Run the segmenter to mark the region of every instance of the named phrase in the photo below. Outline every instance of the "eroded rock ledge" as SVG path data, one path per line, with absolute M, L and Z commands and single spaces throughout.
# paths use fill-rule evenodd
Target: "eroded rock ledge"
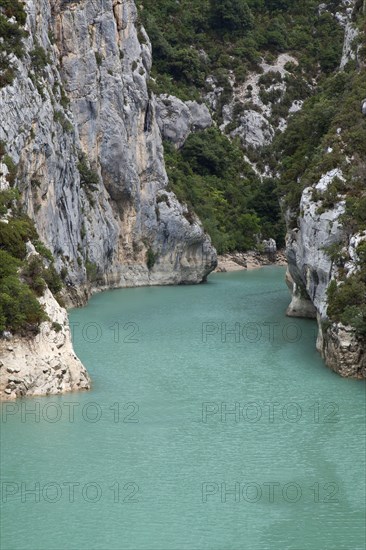
M 337 269 L 327 252 L 327 248 L 343 240 L 342 227 L 339 220 L 345 209 L 345 202 L 340 198 L 339 202 L 331 209 L 324 210 L 319 208 L 322 204 L 313 199 L 313 191 L 324 191 L 335 177 L 342 177 L 342 173 L 338 170 L 333 170 L 323 176 L 316 186 L 306 188 L 303 192 L 300 205 L 300 215 L 297 220 L 298 226 L 287 233 L 287 253 L 288 269 L 286 280 L 292 295 L 292 300 L 287 312 L 288 316 L 299 317 L 316 318 L 318 323 L 318 331 L 317 348 L 324 359 L 326 365 L 341 376 L 360 379 L 366 377 L 366 356 L 364 344 L 351 327 L 344 326 L 340 323 L 332 323 L 327 317 L 327 290 L 330 283 L 337 276 Z

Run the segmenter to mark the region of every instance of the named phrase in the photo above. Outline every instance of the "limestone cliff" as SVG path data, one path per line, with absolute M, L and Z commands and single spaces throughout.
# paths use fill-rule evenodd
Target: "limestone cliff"
M 331 283 L 339 287 L 351 276 L 360 270 L 361 262 L 357 252 L 358 245 L 365 240 L 365 232 L 344 226 L 344 216 L 346 211 L 347 189 L 352 188 L 351 182 L 356 176 L 348 169 L 348 175 L 339 168 L 324 173 L 320 180 L 302 191 L 299 213 L 296 219 L 288 212 L 287 256 L 288 262 L 287 282 L 292 294 L 292 300 L 287 312 L 289 316 L 318 318 L 318 331 L 317 348 L 322 355 L 328 367 L 344 377 L 359 378 L 366 378 L 366 365 L 365 338 L 355 328 L 341 322 L 336 322 L 329 317 L 329 288 Z M 358 33 L 353 17 L 354 9 L 357 3 L 349 1 L 345 13 L 338 18 L 345 30 L 343 53 L 340 67 L 341 71 L 349 61 L 360 64 L 358 60 L 358 44 L 354 40 Z M 339 160 L 346 168 L 358 166 L 360 171 L 364 160 L 353 156 L 348 157 L 342 152 L 348 148 L 342 137 L 342 126 L 336 129 L 341 143 L 341 155 Z M 327 194 L 333 197 L 328 205 L 324 206 L 322 200 Z M 341 259 L 337 260 L 331 252 L 339 248 Z M 323 154 L 328 155 L 333 152 L 333 147 L 329 147 Z M 343 191 L 335 193 L 335 181 Z
M 352 328 L 345 326 L 341 323 L 331 323 L 328 318 L 327 311 L 327 290 L 331 281 L 337 279 L 338 267 L 328 254 L 331 247 L 340 243 L 345 237 L 340 218 L 344 211 L 345 204 L 344 197 L 340 197 L 339 201 L 335 207 L 326 209 L 323 213 L 320 202 L 313 199 L 313 190 L 325 191 L 336 177 L 343 177 L 339 171 L 334 170 L 327 174 L 313 187 L 306 188 L 302 194 L 298 227 L 289 231 L 287 237 L 287 248 L 288 270 L 286 278 L 289 287 L 292 293 L 292 300 L 287 312 L 288 316 L 317 318 L 319 333 L 318 331 L 317 349 L 322 355 L 328 367 L 344 377 L 361 378 L 366 378 L 366 357 L 363 343 Z M 355 243 L 358 239 L 353 236 L 349 241 L 348 251 L 352 259 L 348 266 L 349 272 L 357 268 L 358 259 L 355 250 Z
M 20 189 L 26 212 L 34 220 L 40 237 L 52 252 L 57 268 L 64 273 L 70 302 L 82 305 L 93 290 L 117 287 L 168 284 L 201 283 L 216 266 L 216 253 L 196 216 L 192 215 L 169 190 L 163 155 L 162 138 L 156 115 L 157 101 L 148 88 L 151 59 L 151 48 L 148 36 L 139 22 L 136 7 L 132 0 L 76 0 L 26 0 L 25 7 L 27 12 L 25 54 L 21 60 L 12 55 L 11 64 L 15 72 L 14 82 L 0 89 L 0 139 L 17 168 L 16 184 Z M 42 299 L 51 320 L 41 327 L 41 334 L 47 333 L 47 338 L 34 339 L 14 338 L 1 340 L 0 395 L 8 397 L 62 392 L 90 387 L 88 375 L 73 353 L 66 311 L 59 307 L 48 290 Z M 6 188 L 6 166 L 2 165 L 0 185 Z M 62 331 L 58 333 L 51 327 L 62 324 Z
M 164 165 L 161 135 L 156 118 L 156 101 L 147 84 L 151 63 L 151 49 L 148 37 L 138 21 L 135 3 L 129 0 L 104 0 L 96 1 L 28 0 L 26 6 L 28 14 L 27 25 L 26 55 L 22 61 L 14 60 L 18 73 L 13 84 L 0 90 L 1 119 L 0 138 L 7 144 L 8 152 L 19 167 L 18 178 L 28 213 L 35 221 L 39 234 L 54 254 L 59 268 L 66 267 L 68 284 L 79 288 L 89 282 L 95 287 L 105 288 L 154 284 L 199 283 L 215 267 L 216 257 L 209 238 L 205 235 L 198 220 L 185 217 L 185 207 L 179 204 L 173 194 L 166 195 L 167 179 Z M 47 52 L 49 62 L 45 68 L 38 70 L 32 59 L 32 53 L 37 45 Z

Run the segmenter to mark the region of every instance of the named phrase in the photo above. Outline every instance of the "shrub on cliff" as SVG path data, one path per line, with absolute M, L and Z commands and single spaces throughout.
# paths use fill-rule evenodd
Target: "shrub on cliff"
M 21 265 L 20 261 L 4 250 L 0 250 L 0 332 L 6 330 L 23 333 L 30 330 L 35 331 L 40 323 L 48 318 L 29 286 L 19 280 L 18 270 Z
M 17 258 L 23 260 L 26 255 L 26 241 L 38 238 L 33 224 L 27 217 L 21 217 L 17 219 L 10 219 L 8 223 L 0 222 L 0 250 L 5 250 Z
M 17 333 L 36 332 L 41 322 L 47 320 L 47 316 L 32 290 L 25 284 L 19 281 L 18 275 L 6 277 L 0 280 L 0 310 L 4 325 L 4 329 Z
M 40 241 L 33 222 L 23 213 L 19 199 L 19 193 L 15 188 L 0 192 L 0 211 L 2 215 L 8 213 L 9 219 L 0 221 L 0 333 L 6 330 L 24 335 L 30 332 L 36 332 L 40 323 L 48 318 L 36 297 L 43 295 L 47 285 L 56 298 L 62 287 L 62 281 L 53 264 L 53 259 L 51 253 Z M 27 252 L 26 242 L 33 242 L 40 255 L 26 258 Z
M 362 271 L 351 275 L 343 280 L 339 283 L 333 280 L 330 284 L 327 291 L 328 301 L 328 306 L 327 313 L 330 319 L 337 322 L 341 322 L 345 325 L 353 326 L 360 335 L 366 335 L 366 280 L 365 273 Z
M 0 88 L 12 83 L 15 75 L 15 72 L 9 62 L 9 55 L 13 54 L 20 58 L 24 55 L 24 48 L 22 40 L 27 34 L 22 28 L 26 21 L 26 14 L 23 3 L 18 0 L 0 0 L 0 35 L 1 39 L 0 44 Z M 15 18 L 15 22 L 8 21 L 13 17 Z

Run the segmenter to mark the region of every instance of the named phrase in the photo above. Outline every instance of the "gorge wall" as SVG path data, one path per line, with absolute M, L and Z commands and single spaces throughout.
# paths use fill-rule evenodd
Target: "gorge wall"
M 27 24 L 26 55 L 22 61 L 16 60 L 17 74 L 13 84 L 0 90 L 2 118 L 0 138 L 7 144 L 8 152 L 18 166 L 18 180 L 28 213 L 35 221 L 40 236 L 55 256 L 58 267 L 67 268 L 69 284 L 79 287 L 87 283 L 89 270 L 93 285 L 103 288 L 157 284 L 197 283 L 203 280 L 215 265 L 215 252 L 197 219 L 186 219 L 187 211 L 166 188 L 168 183 L 164 165 L 162 141 L 155 114 L 157 100 L 148 92 L 147 82 L 151 65 L 151 46 L 143 27 L 138 23 L 135 3 L 128 0 L 113 0 L 67 2 L 60 0 L 27 0 L 26 7 L 28 15 Z M 37 70 L 30 54 L 37 44 L 50 56 L 45 69 Z
M 330 156 L 338 144 L 338 167 L 324 172 L 318 181 L 307 187 L 302 192 L 298 215 L 293 216 L 289 210 L 287 216 L 288 231 L 286 241 L 288 264 L 286 279 L 292 295 L 292 300 L 287 312 L 288 316 L 316 318 L 318 325 L 317 347 L 327 366 L 342 376 L 361 379 L 366 377 L 366 360 L 365 337 L 363 330 L 364 316 L 362 308 L 364 299 L 362 283 L 349 294 L 349 303 L 343 297 L 343 317 L 335 318 L 330 289 L 333 288 L 333 294 L 350 284 L 352 279 L 357 283 L 362 280 L 363 272 L 362 246 L 366 239 L 366 234 L 356 215 L 353 220 L 350 206 L 352 199 L 361 205 L 363 197 L 365 158 L 349 147 L 341 121 L 328 136 L 329 145 L 322 150 L 322 159 Z M 365 12 L 365 7 L 360 2 L 348 1 L 343 3 L 346 7 L 345 14 L 337 16 L 345 31 L 340 73 L 351 61 L 359 74 L 364 74 L 365 67 L 360 54 L 362 44 L 356 22 L 355 9 Z M 360 99 L 353 103 L 359 114 L 358 119 L 362 119 L 364 102 Z M 353 131 L 356 136 L 358 120 L 351 114 L 355 121 Z M 348 320 L 344 313 L 348 310 Z M 356 310 L 355 304 L 362 307 Z
M 167 188 L 168 180 L 165 169 L 161 134 L 156 117 L 157 102 L 147 85 L 151 64 L 151 47 L 148 36 L 139 22 L 135 3 L 130 0 L 67 1 L 63 0 L 27 0 L 25 6 L 27 15 L 25 53 L 22 59 L 12 56 L 11 63 L 16 75 L 13 83 L 0 89 L 0 139 L 17 168 L 16 184 L 20 191 L 27 214 L 34 220 L 39 236 L 53 254 L 58 271 L 63 273 L 68 291 L 64 296 L 69 303 L 82 305 L 93 290 L 129 286 L 201 283 L 216 266 L 216 253 L 196 216 L 187 210 Z M 58 307 L 45 307 L 51 321 L 41 326 L 41 338 L 15 338 L 8 334 L 1 344 L 0 394 L 7 399 L 22 395 L 55 393 L 89 387 L 90 382 L 85 370 L 73 354 L 66 311 Z M 2 164 L 1 190 L 8 189 L 6 165 Z M 63 326 L 60 335 L 51 328 L 54 322 Z M 43 300 L 49 305 L 54 300 L 48 290 Z

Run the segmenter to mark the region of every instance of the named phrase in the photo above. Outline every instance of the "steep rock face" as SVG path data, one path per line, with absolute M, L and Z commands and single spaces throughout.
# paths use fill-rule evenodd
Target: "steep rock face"
M 287 253 L 289 278 L 293 283 L 293 291 L 294 301 L 289 307 L 287 314 L 294 316 L 306 316 L 315 317 L 318 310 L 321 317 L 326 317 L 326 291 L 332 276 L 333 264 L 327 252 L 328 248 L 341 240 L 342 231 L 338 219 L 344 211 L 344 201 L 340 201 L 335 208 L 321 212 L 321 203 L 313 200 L 313 191 L 325 191 L 328 185 L 337 177 L 341 177 L 341 172 L 333 170 L 321 178 L 317 186 L 306 188 L 303 192 L 300 205 L 300 214 L 297 227 L 287 233 Z
M 316 186 L 306 188 L 303 192 L 300 205 L 300 214 L 297 227 L 289 231 L 287 235 L 287 252 L 288 268 L 286 280 L 292 294 L 292 300 L 287 312 L 287 316 L 317 318 L 319 329 L 317 343 L 317 349 L 322 355 L 328 367 L 344 377 L 361 378 L 366 378 L 366 356 L 360 341 L 357 337 L 354 330 L 339 323 L 330 323 L 327 317 L 327 291 L 329 284 L 336 274 L 337 268 L 327 252 L 331 246 L 341 242 L 343 237 L 343 231 L 339 219 L 345 209 L 345 202 L 341 199 L 334 208 L 323 210 L 322 203 L 313 198 L 314 191 L 324 192 L 336 177 L 342 178 L 342 172 L 336 169 L 325 174 Z M 354 258 L 353 266 L 348 266 L 349 272 L 358 264 L 354 253 L 359 239 L 352 237 L 349 243 L 349 255 Z
M 27 54 L 22 62 L 14 60 L 18 70 L 14 84 L 0 90 L 0 99 L 2 119 L 0 138 L 6 142 L 10 154 L 19 167 L 18 179 L 29 215 L 34 219 L 40 235 L 55 255 L 58 265 L 67 267 L 69 285 L 80 288 L 88 282 L 100 288 L 158 284 L 201 282 L 216 265 L 216 254 L 197 219 L 189 222 L 184 215 L 185 211 L 172 194 L 164 207 L 156 200 L 167 184 L 160 131 L 156 119 L 156 99 L 148 91 L 147 82 L 151 65 L 151 47 L 144 29 L 138 25 L 135 3 L 125 0 L 115 0 L 66 2 L 58 0 L 27 0 L 26 7 L 29 15 L 27 25 L 29 33 L 26 46 Z M 50 62 L 45 69 L 32 70 L 30 54 L 37 43 L 48 53 Z
M 25 40 L 25 56 L 21 61 L 13 56 L 12 63 L 17 73 L 13 84 L 0 89 L 0 139 L 4 141 L 9 154 L 18 166 L 17 180 L 27 212 L 35 222 L 40 237 L 51 250 L 58 268 L 64 268 L 71 301 L 79 305 L 84 303 L 93 289 L 145 285 L 199 283 L 217 266 L 216 253 L 197 218 L 166 189 L 168 183 L 164 163 L 161 134 L 156 120 L 156 99 L 148 90 L 147 83 L 151 66 L 151 47 L 144 29 L 138 24 L 135 3 L 130 0 L 67 1 L 63 0 L 26 0 L 28 36 Z M 42 325 L 40 337 L 26 339 L 15 337 L 0 340 L 0 396 L 7 398 L 28 395 L 42 395 L 89 388 L 90 380 L 84 368 L 73 352 L 67 315 L 48 291 L 42 299 L 51 321 Z M 6 166 L 1 164 L 0 188 L 6 188 Z M 40 59 L 40 47 L 46 54 L 46 61 Z

